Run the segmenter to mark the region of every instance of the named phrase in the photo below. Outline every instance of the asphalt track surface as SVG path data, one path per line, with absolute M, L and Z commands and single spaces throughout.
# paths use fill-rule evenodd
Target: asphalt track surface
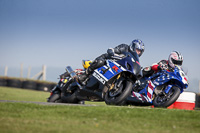
M 149 109 L 153 109 L 152 107 L 148 106 L 121 106 L 107 105 L 109 106 L 103 105 L 87 104 L 77 104 L 61 103 L 57 103 L 41 102 L 26 101 L 22 101 L 8 100 L 0 100 L 0 102 L 11 103 L 29 103 L 41 105 L 54 106 L 78 106 L 93 107 L 91 106 L 96 107 L 94 106 L 99 107 L 97 106 L 101 107 L 99 106 L 110 107 L 115 107 L 119 108 L 120 107 L 135 108 Z
M 44 102 L 40 102 L 26 101 L 22 101 L 8 100 L 0 100 L 0 102 L 15 103 L 31 103 L 43 105 L 56 105 L 71 106 L 103 106 L 101 105 L 97 105 L 83 104 L 75 104 L 61 103 L 56 103 Z

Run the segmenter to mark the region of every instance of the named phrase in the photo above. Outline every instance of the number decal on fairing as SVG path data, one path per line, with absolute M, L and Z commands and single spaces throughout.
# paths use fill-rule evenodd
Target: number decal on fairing
M 105 84 L 106 82 L 106 80 L 99 75 L 99 74 L 95 72 L 94 71 L 93 76 L 99 80 L 102 84 Z

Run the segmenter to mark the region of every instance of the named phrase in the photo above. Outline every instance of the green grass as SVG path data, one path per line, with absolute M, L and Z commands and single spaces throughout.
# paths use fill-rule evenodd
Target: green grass
M 46 102 L 48 97 L 50 96 L 50 92 L 46 92 L 33 90 L 23 89 L 7 87 L 0 87 L 0 100 L 8 100 L 25 101 L 29 101 L 42 102 Z M 90 102 L 86 101 L 85 104 L 90 104 L 94 105 L 92 104 L 99 105 L 106 105 L 105 102 Z
M 30 103 L 0 103 L 0 132 L 4 133 L 11 132 L 50 132 L 54 133 L 58 132 L 75 133 L 118 133 L 149 132 L 158 133 L 162 132 L 163 133 L 179 132 L 183 133 L 188 132 L 194 133 L 200 131 L 200 111 L 177 110 L 173 109 L 161 109 L 136 107 L 130 106 L 126 107 L 106 106 L 75 106 L 41 105 Z M 0 87 L 0 99 L 2 100 L 39 101 L 44 102 L 49 95 L 49 93 L 45 92 L 41 92 L 19 89 L 8 88 L 4 87 Z M 13 96 L 5 95 L 5 91 L 10 89 L 14 92 L 9 94 Z M 21 96 L 19 95 L 24 94 Z
M 0 100 L 10 100 L 25 101 L 33 101 L 40 102 L 44 102 L 48 101 L 45 99 L 48 98 L 50 94 L 49 92 L 36 91 L 32 90 L 24 89 L 20 89 L 8 87 L 0 87 Z

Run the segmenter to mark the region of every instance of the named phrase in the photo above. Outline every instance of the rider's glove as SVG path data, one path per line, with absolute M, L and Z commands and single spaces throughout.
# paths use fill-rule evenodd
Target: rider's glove
M 161 71 L 162 69 L 162 67 L 158 65 L 157 69 L 158 67 L 158 71 Z

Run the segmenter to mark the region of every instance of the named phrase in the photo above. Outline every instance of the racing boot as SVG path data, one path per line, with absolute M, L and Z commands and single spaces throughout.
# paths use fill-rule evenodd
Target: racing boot
M 91 73 L 92 75 L 92 73 L 95 69 L 104 65 L 105 62 L 106 61 L 100 58 L 96 58 L 90 65 L 86 70 L 85 73 L 82 74 L 78 76 L 78 82 L 83 85 L 86 84 L 84 82 L 88 77 Z

